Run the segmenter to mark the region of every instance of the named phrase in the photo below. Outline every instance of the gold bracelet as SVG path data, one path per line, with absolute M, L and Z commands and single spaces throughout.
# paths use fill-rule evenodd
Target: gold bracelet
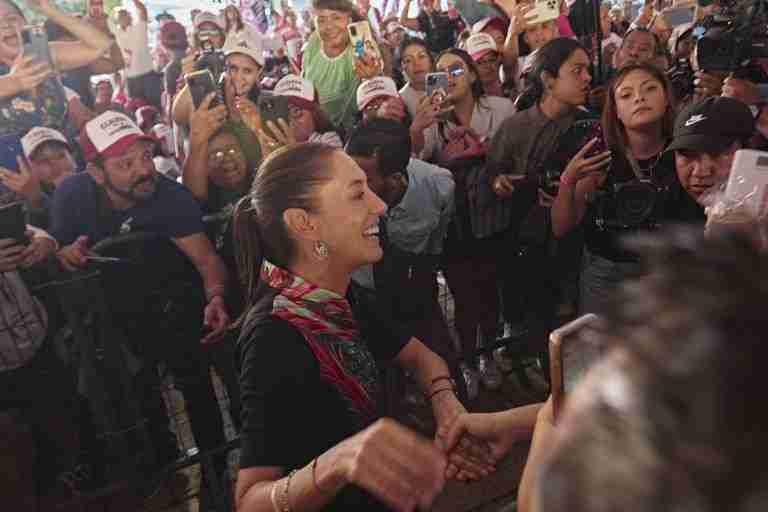
M 291 512 L 290 497 L 290 488 L 291 480 L 297 472 L 295 469 L 291 471 L 286 479 L 286 483 L 283 491 L 281 507 L 281 512 Z
M 270 499 L 273 507 L 273 511 L 276 512 L 281 512 L 280 508 L 277 502 L 277 498 L 276 493 L 277 489 L 277 485 L 279 481 L 274 481 L 271 487 L 270 494 Z

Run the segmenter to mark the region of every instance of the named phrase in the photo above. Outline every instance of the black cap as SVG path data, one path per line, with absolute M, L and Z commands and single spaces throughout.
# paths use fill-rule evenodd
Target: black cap
M 737 141 L 745 141 L 753 135 L 755 130 L 755 121 L 749 108 L 743 103 L 732 98 L 718 96 L 710 97 L 690 105 L 678 114 L 675 124 L 673 138 L 668 150 L 688 150 L 711 153 L 720 153 Z

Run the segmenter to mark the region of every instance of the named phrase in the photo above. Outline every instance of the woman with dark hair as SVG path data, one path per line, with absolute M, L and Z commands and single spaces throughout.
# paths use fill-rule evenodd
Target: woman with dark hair
M 608 151 L 587 157 L 599 141 L 589 141 L 568 163 L 561 177 L 559 190 L 552 209 L 552 228 L 556 237 L 561 237 L 579 225 L 584 227 L 585 248 L 580 279 L 580 308 L 581 312 L 602 313 L 621 282 L 638 270 L 637 256 L 621 248 L 619 238 L 629 233 L 656 228 L 665 198 L 662 191 L 670 186 L 675 179 L 674 154 L 665 151 L 672 136 L 675 110 L 672 91 L 664 74 L 649 63 L 624 67 L 611 84 L 603 114 L 602 125 Z
M 384 64 L 366 56 L 357 59 L 350 41 L 347 27 L 350 23 L 361 21 L 358 10 L 349 0 L 313 0 L 312 4 L 317 31 L 308 38 L 302 57 L 302 77 L 312 82 L 318 91 L 321 105 L 330 118 L 331 122 L 345 131 L 349 132 L 354 124 L 356 116 L 355 93 L 360 81 L 381 74 Z
M 415 118 L 425 94 L 426 80 L 426 75 L 431 72 L 434 64 L 432 55 L 425 41 L 419 38 L 410 37 L 403 40 L 399 49 L 400 61 L 406 83 L 399 91 L 400 96 L 405 104 L 411 119 Z
M 80 19 L 65 14 L 47 0 L 30 0 L 27 5 L 52 22 L 58 24 L 75 37 L 75 41 L 57 41 L 49 44 L 54 69 L 44 62 L 37 61 L 33 56 L 22 54 L 21 30 L 28 23 L 21 10 L 10 0 L 0 0 L 0 135 L 11 134 L 21 136 L 35 126 L 44 126 L 62 130 L 66 121 L 67 103 L 62 85 L 56 73 L 86 66 L 98 60 L 113 44 L 112 40 L 96 27 Z
M 368 188 L 365 173 L 341 150 L 322 144 L 303 143 L 278 150 L 261 165 L 250 192 L 237 206 L 234 223 L 240 277 L 247 295 L 239 346 L 243 408 L 240 466 L 236 490 L 238 511 L 382 510 L 384 504 L 398 510 L 426 509 L 443 486 L 445 476 L 455 476 L 456 452 L 452 453 L 446 474 L 446 458 L 437 447 L 390 420 L 379 420 L 380 365 L 393 361 L 407 369 L 428 395 L 438 424 L 446 429 L 464 407 L 457 401 L 445 362 L 407 333 L 399 332 L 396 324 L 351 279 L 352 272 L 383 257 L 377 229 L 386 205 Z M 472 466 L 463 466 L 476 476 L 487 473 L 485 445 L 478 446 L 466 440 L 478 455 Z
M 461 342 L 464 362 L 461 369 L 470 397 L 476 395 L 478 388 L 476 366 L 485 387 L 498 390 L 502 383 L 502 378 L 492 359 L 483 354 L 475 359 L 479 331 L 482 340 L 494 341 L 497 335 L 498 313 L 497 287 L 498 275 L 497 257 L 500 241 L 498 232 L 486 229 L 485 216 L 494 216 L 498 201 L 492 195 L 486 203 L 474 194 L 476 181 L 484 166 L 486 147 L 504 121 L 514 113 L 514 105 L 509 99 L 485 95 L 475 63 L 464 50 L 450 49 L 440 54 L 436 61 L 436 71 L 448 73 L 447 98 L 439 106 L 428 97 L 422 101 L 421 109 L 411 125 L 411 136 L 415 146 L 414 153 L 453 172 L 456 182 L 456 213 L 444 252 L 444 270 L 448 285 L 454 295 L 456 324 Z M 439 121 L 438 115 L 447 115 Z
M 558 38 L 542 46 L 534 56 L 524 95 L 530 99 L 531 106 L 507 119 L 499 129 L 490 146 L 485 184 L 502 205 L 493 222 L 493 231 L 509 233 L 509 245 L 503 255 L 505 259 L 502 294 L 505 320 L 518 332 L 529 331 L 532 336 L 545 336 L 552 326 L 557 290 L 560 285 L 564 265 L 553 258 L 549 208 L 555 198 L 544 188 L 545 169 L 560 140 L 577 120 L 589 115 L 583 108 L 590 86 L 590 58 L 580 43 L 572 39 Z

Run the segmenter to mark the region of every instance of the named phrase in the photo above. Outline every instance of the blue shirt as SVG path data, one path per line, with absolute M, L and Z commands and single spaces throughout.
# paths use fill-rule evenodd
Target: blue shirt
M 172 239 L 176 239 L 204 232 L 201 209 L 191 193 L 183 186 L 159 174 L 154 195 L 150 198 L 126 210 L 116 210 L 109 207 L 104 192 L 88 173 L 78 173 L 67 178 L 57 187 L 53 200 L 50 234 L 62 245 L 72 244 L 79 236 L 86 235 L 90 246 L 112 236 L 129 232 L 152 232 Z

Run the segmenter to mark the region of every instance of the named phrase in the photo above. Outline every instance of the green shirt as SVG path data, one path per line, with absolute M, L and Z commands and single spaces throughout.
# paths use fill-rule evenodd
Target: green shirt
M 339 56 L 330 58 L 325 55 L 319 35 L 315 32 L 310 38 L 304 51 L 302 62 L 303 66 L 302 77 L 312 82 L 317 89 L 321 105 L 333 124 L 338 127 L 342 127 L 349 133 L 355 121 L 357 112 L 356 93 L 359 81 L 354 69 L 353 51 L 351 45 Z

